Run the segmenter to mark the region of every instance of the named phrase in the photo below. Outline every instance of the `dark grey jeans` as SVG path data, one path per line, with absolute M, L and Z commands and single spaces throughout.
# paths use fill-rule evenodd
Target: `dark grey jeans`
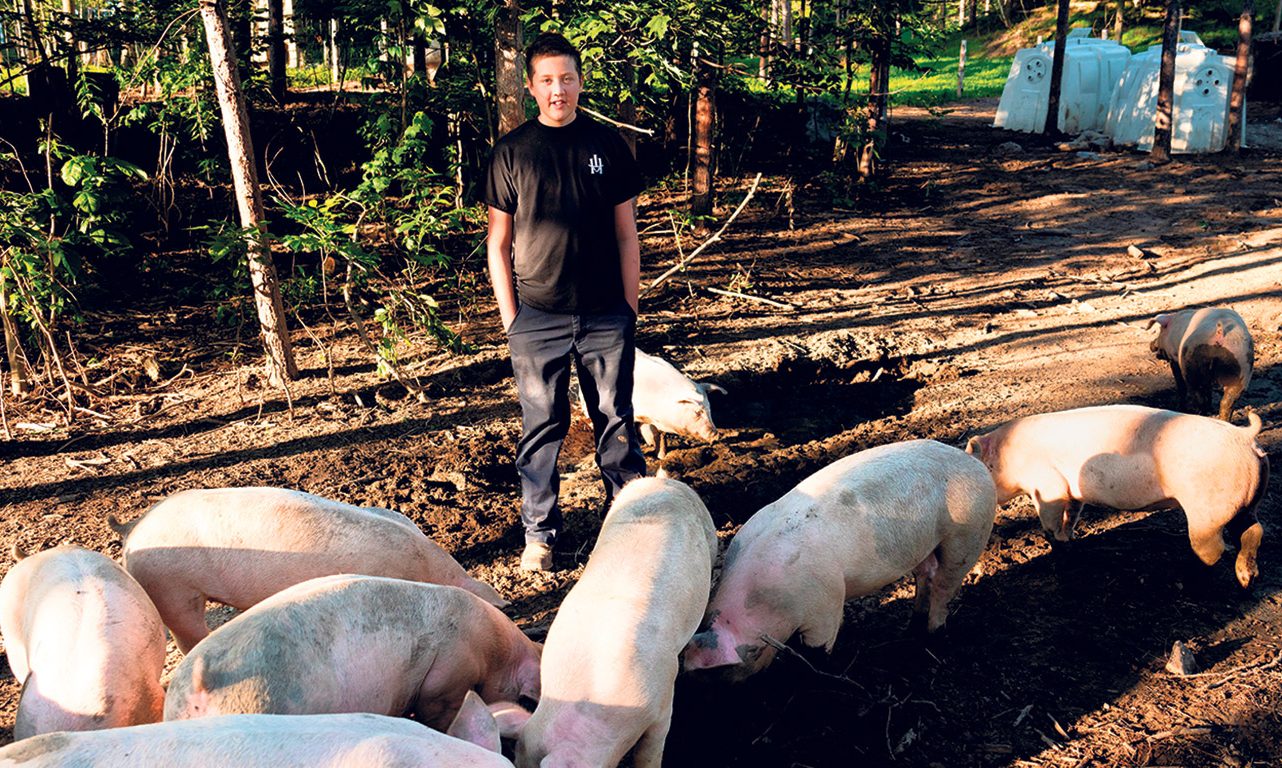
M 635 317 L 630 307 L 623 302 L 615 311 L 582 315 L 550 313 L 522 303 L 507 334 L 522 411 L 523 435 L 517 447 L 516 466 L 522 482 L 522 518 L 527 542 L 538 541 L 554 544 L 563 524 L 558 502 L 559 489 L 558 456 L 570 424 L 569 373 L 573 361 L 592 422 L 596 444 L 596 461 L 602 473 L 608 503 L 625 483 L 645 473 L 645 465 L 632 411 Z

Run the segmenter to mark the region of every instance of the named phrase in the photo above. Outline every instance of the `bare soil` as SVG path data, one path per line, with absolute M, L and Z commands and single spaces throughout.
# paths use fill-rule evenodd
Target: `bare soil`
M 768 179 L 721 242 L 643 301 L 638 345 L 730 390 L 713 402 L 723 439 L 708 446 L 679 441 L 664 465 L 702 494 L 726 542 L 749 516 L 829 461 L 877 444 L 925 436 L 956 445 L 1017 415 L 1121 401 L 1175 408 L 1172 375 L 1149 351 L 1146 321 L 1158 312 L 1197 305 L 1231 305 L 1247 319 L 1258 345 L 1255 378 L 1239 405 L 1263 416 L 1262 445 L 1282 468 L 1282 155 L 1276 145 L 1238 157 L 1179 157 L 1167 167 L 1143 168 L 1144 156 L 1120 150 L 1087 157 L 990 127 L 995 103 L 989 99 L 946 110 L 895 110 L 887 184 L 834 207 L 829 179 Z M 801 649 L 742 685 L 709 675 L 681 677 L 666 764 L 719 766 L 1282 766 L 1282 556 L 1266 534 L 1255 589 L 1237 588 L 1229 559 L 1207 569 L 1190 554 L 1182 513 L 1087 510 L 1077 541 L 1052 555 L 1029 503 L 1021 499 L 1002 508 L 988 549 L 955 604 L 946 632 L 924 645 L 907 635 L 912 589 L 908 579 L 850 604 L 832 656 Z M 422 342 L 408 361 L 430 396 L 423 404 L 378 377 L 349 330 L 320 324 L 296 338 L 303 375 L 286 397 L 263 388 L 252 343 L 215 324 L 211 306 L 167 306 L 139 315 L 97 315 L 81 351 L 102 363 L 97 412 L 42 432 L 56 415 L 9 400 L 5 417 L 16 438 L 0 444 L 0 543 L 33 549 L 71 542 L 119 555 L 105 516 L 135 517 L 156 500 L 187 487 L 274 485 L 401 511 L 514 602 L 509 613 L 531 634 L 541 638 L 591 549 L 602 498 L 586 425 L 577 423 L 564 450 L 563 502 L 571 547 L 558 556 L 556 573 L 532 575 L 517 571 L 519 490 L 512 460 L 520 419 L 505 346 L 483 286 L 447 303 L 476 353 L 451 357 Z M 644 277 L 658 276 L 676 257 L 665 208 L 676 201 L 656 192 L 642 200 Z M 8 741 L 20 690 L 6 668 L 0 676 L 0 741 Z M 1177 639 L 1193 650 L 1202 673 L 1178 678 L 1162 668 Z M 1279 530 L 1279 472 L 1259 513 L 1270 532 Z M 1251 105 L 1263 136 L 1276 127 L 1277 107 Z M 732 289 L 790 307 L 712 294 L 707 288 Z M 724 195 L 723 217 L 747 190 L 743 179 Z M 160 366 L 159 383 L 145 376 L 151 360 Z

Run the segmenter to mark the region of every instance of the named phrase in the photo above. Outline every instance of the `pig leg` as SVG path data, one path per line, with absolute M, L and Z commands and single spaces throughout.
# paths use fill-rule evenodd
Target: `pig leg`
M 198 592 L 181 591 L 181 586 L 175 586 L 171 591 L 163 587 L 146 590 L 153 596 L 156 607 L 179 649 L 184 655 L 210 632 L 205 619 L 206 596 Z
M 1168 360 L 1176 384 L 1179 407 L 1182 410 L 1188 411 L 1188 392 L 1186 382 L 1177 360 Z
M 672 712 L 672 704 L 670 696 L 659 717 L 643 734 L 637 743 L 633 752 L 633 764 L 635 768 L 660 768 L 666 740 L 670 727 Z
M 915 582 L 915 589 L 913 613 L 909 628 L 911 633 L 917 635 L 924 635 L 930 631 L 929 622 L 929 617 L 933 583 L 939 571 L 939 562 L 936 551 L 932 551 L 923 561 L 914 568 Z
M 1243 390 L 1242 382 L 1239 380 L 1224 386 L 1224 392 L 1221 400 L 1219 412 L 1219 418 L 1224 421 L 1230 421 L 1233 407 L 1235 402 L 1241 394 Z
M 1240 511 L 1225 527 L 1225 534 L 1229 541 L 1237 541 L 1238 551 L 1235 563 L 1235 575 L 1243 588 L 1249 588 L 1258 573 L 1256 562 L 1258 550 L 1263 537 L 1263 529 L 1257 518 L 1254 504 Z
M 1225 518 L 1205 510 L 1191 509 L 1185 509 L 1188 522 L 1190 544 L 1197 557 L 1206 565 L 1210 566 L 1218 562 L 1225 549 L 1225 545 L 1222 533 L 1222 526 L 1214 522 Z

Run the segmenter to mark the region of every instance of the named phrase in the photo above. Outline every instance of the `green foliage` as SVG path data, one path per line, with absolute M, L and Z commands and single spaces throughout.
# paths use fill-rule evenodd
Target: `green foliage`
M 126 199 L 132 197 L 131 181 L 147 178 L 136 166 L 115 158 L 76 154 L 56 140 L 45 141 L 41 148 L 51 162 L 60 162 L 58 177 L 66 187 L 66 193 L 53 186 L 24 192 L 0 189 L 0 290 L 4 290 L 12 314 L 36 340 L 41 338 L 41 328 L 49 329 L 74 308 L 73 289 L 96 258 L 129 247 Z M 0 156 L 0 162 L 13 161 L 13 156 Z

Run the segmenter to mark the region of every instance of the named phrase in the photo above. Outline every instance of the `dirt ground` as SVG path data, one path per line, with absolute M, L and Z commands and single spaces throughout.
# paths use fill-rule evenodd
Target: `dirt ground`
M 1128 150 L 1085 155 L 991 128 L 994 100 L 943 110 L 895 109 L 887 185 L 834 208 L 827 180 L 768 178 L 720 243 L 643 300 L 638 346 L 730 391 L 712 402 L 723 439 L 709 446 L 677 441 L 664 466 L 696 488 L 712 512 L 724 544 L 751 514 L 830 461 L 877 444 L 925 436 L 956 445 L 1015 416 L 1086 405 L 1124 402 L 1176 407 L 1170 370 L 1149 353 L 1146 321 L 1158 312 L 1196 305 L 1231 305 L 1247 319 L 1257 343 L 1255 378 L 1239 404 L 1265 419 L 1260 442 L 1282 468 L 1282 150 L 1261 148 L 1241 157 L 1182 157 L 1156 170 Z M 955 604 L 946 632 L 925 646 L 906 633 L 913 589 L 907 580 L 849 604 L 835 652 L 782 655 L 768 671 L 740 685 L 697 674 L 679 679 L 668 766 L 1282 766 L 1282 545 L 1266 534 L 1257 585 L 1248 593 L 1236 586 L 1229 559 L 1207 569 L 1191 556 L 1182 513 L 1087 510 L 1076 543 L 1053 556 L 1027 499 L 1003 507 L 987 550 Z M 512 460 L 520 416 L 501 334 L 487 298 L 482 312 L 460 313 L 457 327 L 477 352 L 453 358 L 422 344 L 408 364 L 430 395 L 423 404 L 376 378 L 352 335 L 319 325 L 296 339 L 304 374 L 286 398 L 262 388 L 252 343 L 214 324 L 210 306 L 167 306 L 146 316 L 99 314 L 81 353 L 103 360 L 98 406 L 68 427 L 40 431 L 54 416 L 8 401 L 5 417 L 17 439 L 0 443 L 0 545 L 38 548 L 68 542 L 119 555 L 105 516 L 134 517 L 159 498 L 190 487 L 273 485 L 401 511 L 513 602 L 509 614 L 540 639 L 590 551 L 602 498 L 586 425 L 576 424 L 563 455 L 568 547 L 550 575 L 517 571 L 519 490 Z M 644 279 L 657 276 L 675 257 L 663 198 L 642 198 Z M 19 691 L 6 665 L 0 678 L 0 742 L 8 742 Z M 1177 678 L 1162 668 L 1177 639 L 1194 651 L 1201 673 Z M 1277 471 L 1259 515 L 1276 532 L 1281 497 Z M 1277 107 L 1251 105 L 1262 137 L 1278 130 Z M 723 200 L 724 218 L 748 188 L 741 179 Z M 776 304 L 716 295 L 708 288 L 733 289 Z M 153 359 L 162 373 L 156 384 L 142 373 Z

